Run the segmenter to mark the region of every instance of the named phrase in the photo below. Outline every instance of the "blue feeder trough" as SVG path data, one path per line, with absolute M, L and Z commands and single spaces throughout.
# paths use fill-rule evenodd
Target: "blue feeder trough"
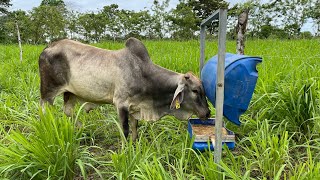
M 190 138 L 194 138 L 194 142 L 192 148 L 200 151 L 204 151 L 210 149 L 210 150 L 214 150 L 214 141 L 215 137 L 214 136 L 215 124 L 215 120 L 214 118 L 210 118 L 207 120 L 201 120 L 197 118 L 190 118 L 188 124 L 188 130 L 190 137 Z M 226 145 L 230 150 L 234 149 L 235 145 L 235 134 L 231 131 L 223 127 L 222 132 L 222 143 Z
M 240 125 L 239 117 L 246 111 L 251 100 L 258 77 L 258 73 L 255 66 L 262 61 L 262 58 L 249 56 L 226 53 L 225 64 L 225 82 L 223 111 L 223 115 L 230 121 L 237 125 Z M 191 138 L 194 138 L 193 148 L 202 151 L 209 149 L 214 151 L 214 131 L 215 119 L 202 120 L 198 119 L 190 118 L 188 125 L 188 131 Z M 201 78 L 206 95 L 213 105 L 215 106 L 216 102 L 216 87 L 217 73 L 218 57 L 217 55 L 213 57 L 206 63 L 201 72 Z M 223 125 L 222 130 L 222 143 L 226 145 L 230 149 L 234 149 L 235 145 L 235 136 L 233 132 L 227 129 Z M 209 129 L 211 129 L 211 134 L 205 132 Z M 199 125 L 203 130 L 197 130 Z
M 256 65 L 261 62 L 262 62 L 262 58 L 236 54 L 226 53 L 225 64 L 225 83 L 224 96 L 223 115 L 229 120 L 235 124 L 240 125 L 239 117 L 246 111 L 249 105 L 258 77 L 258 73 L 256 69 Z M 213 57 L 206 63 L 201 72 L 201 79 L 203 83 L 205 93 L 211 103 L 215 106 L 216 102 L 216 87 L 217 69 L 218 57 L 217 55 Z

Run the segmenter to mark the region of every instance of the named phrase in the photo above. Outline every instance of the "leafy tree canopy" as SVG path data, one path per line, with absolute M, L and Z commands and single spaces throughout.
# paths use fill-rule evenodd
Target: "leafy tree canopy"
M 63 0 L 44 0 L 41 2 L 41 6 L 45 5 L 50 6 L 60 6 L 65 7 L 65 4 Z
M 0 14 L 9 12 L 7 10 L 8 7 L 12 5 L 11 3 L 10 5 L 10 1 L 12 0 L 0 0 Z
M 228 3 L 223 0 L 188 0 L 187 4 L 191 7 L 198 18 L 202 20 L 206 18 L 212 14 L 212 13 L 220 8 L 228 8 L 229 3 Z

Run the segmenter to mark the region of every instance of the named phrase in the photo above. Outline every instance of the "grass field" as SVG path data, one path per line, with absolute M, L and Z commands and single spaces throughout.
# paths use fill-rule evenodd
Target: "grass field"
M 190 148 L 192 143 L 187 134 L 187 121 L 178 120 L 172 117 L 165 117 L 154 123 L 139 121 L 139 139 L 134 144 L 130 139 L 126 140 L 120 132 L 117 115 L 112 105 L 104 105 L 87 114 L 81 111 L 82 106 L 76 105 L 77 117 L 73 119 L 67 118 L 62 111 L 62 97 L 56 98 L 54 106 L 47 109 L 46 114 L 42 114 L 39 107 L 39 90 L 38 57 L 45 46 L 24 45 L 23 63 L 19 63 L 19 48 L 14 45 L 0 45 L 0 179 L 159 179 L 216 179 L 220 176 L 224 179 L 289 179 L 293 180 L 310 179 L 320 179 L 320 44 L 320 40 L 294 40 L 288 41 L 268 40 L 247 41 L 245 54 L 263 57 L 263 63 L 258 65 L 259 76 L 258 81 L 249 109 L 241 118 L 242 123 L 240 127 L 227 123 L 227 127 L 237 134 L 236 150 L 230 151 L 224 148 L 221 166 L 222 173 L 217 172 L 217 166 L 213 161 L 213 152 L 198 153 Z M 154 63 L 175 71 L 184 73 L 190 71 L 198 75 L 199 41 L 176 42 L 172 41 L 146 41 L 145 44 Z M 217 53 L 217 42 L 213 41 L 206 44 L 206 60 Z M 124 47 L 123 43 L 107 42 L 93 45 L 108 49 L 119 49 Z M 231 41 L 226 43 L 228 52 L 235 53 L 235 42 Z M 79 120 L 82 124 L 81 128 L 77 125 Z

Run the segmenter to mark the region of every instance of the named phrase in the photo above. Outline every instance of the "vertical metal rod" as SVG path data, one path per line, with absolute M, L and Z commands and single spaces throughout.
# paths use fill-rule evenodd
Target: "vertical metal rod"
M 224 81 L 225 63 L 226 41 L 226 36 L 227 14 L 227 10 L 225 9 L 220 9 L 219 16 L 219 23 L 218 44 L 218 59 L 217 74 L 216 95 L 216 110 L 215 129 L 215 133 L 214 162 L 218 164 L 219 164 L 221 160 L 222 148 L 222 132 L 223 114 L 224 92 Z
M 199 72 L 201 77 L 201 72 L 204 65 L 205 53 L 205 32 L 206 26 L 204 25 L 205 26 L 201 26 L 200 33 L 200 70 Z

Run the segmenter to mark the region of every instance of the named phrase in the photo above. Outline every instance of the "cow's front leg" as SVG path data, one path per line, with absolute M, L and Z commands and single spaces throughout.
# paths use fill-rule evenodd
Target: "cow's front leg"
M 129 133 L 129 126 L 128 121 L 129 115 L 128 108 L 124 107 L 119 107 L 121 108 L 118 108 L 119 119 L 122 127 L 123 132 L 125 137 L 127 138 Z
M 131 116 L 130 117 L 131 126 L 132 134 L 132 140 L 135 141 L 136 141 L 137 137 L 138 139 L 138 135 L 137 128 L 138 120 L 137 120 Z

